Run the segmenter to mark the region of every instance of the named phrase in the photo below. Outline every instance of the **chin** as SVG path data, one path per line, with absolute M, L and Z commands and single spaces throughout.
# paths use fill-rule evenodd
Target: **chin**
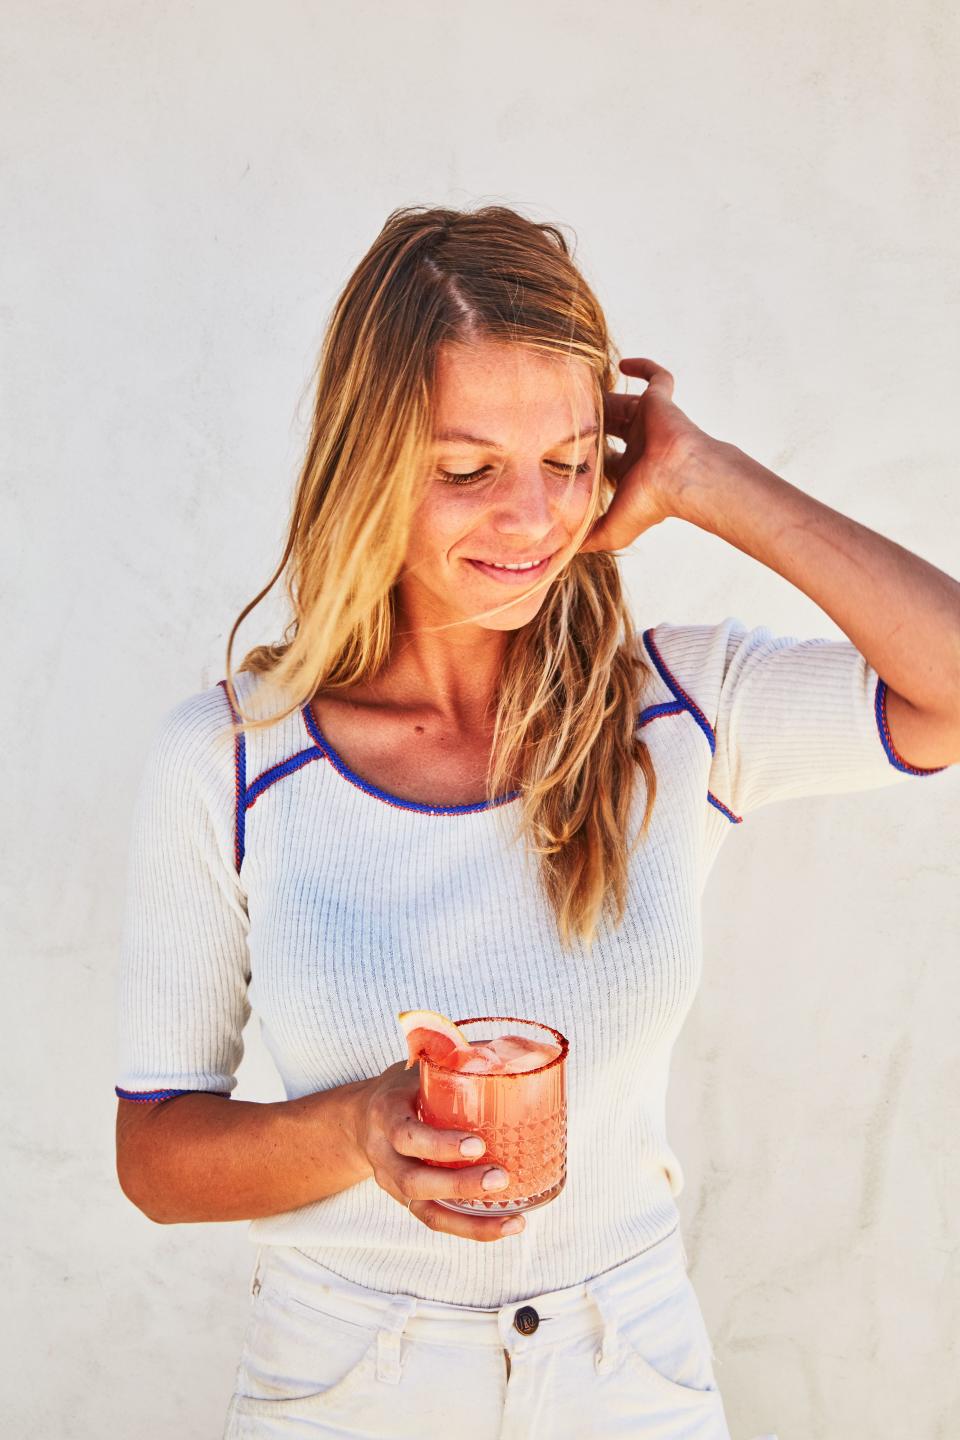
M 510 610 L 505 610 L 494 616 L 484 618 L 475 622 L 480 628 L 500 632 L 509 632 L 517 630 L 530 623 L 538 612 L 542 603 L 542 596 L 535 596 L 523 602 L 515 604 Z

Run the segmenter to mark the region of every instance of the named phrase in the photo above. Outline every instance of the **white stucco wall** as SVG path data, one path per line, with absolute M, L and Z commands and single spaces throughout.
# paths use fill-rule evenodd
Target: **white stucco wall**
M 113 1175 L 115 974 L 128 820 L 149 734 L 167 705 L 222 675 L 226 630 L 277 561 L 310 398 L 298 408 L 329 306 L 390 209 L 402 203 L 507 203 L 571 226 L 622 351 L 654 356 L 676 374 L 676 402 L 708 432 L 732 441 L 819 498 L 958 575 L 957 378 L 957 12 L 944 3 L 804 5 L 406 3 L 144 5 L 7 0 L 2 49 L 2 443 L 6 614 L 4 736 L 5 1185 L 4 1430 L 28 1440 L 208 1440 L 219 1434 L 243 1330 L 252 1253 L 242 1224 L 156 1227 L 124 1200 Z M 704 984 L 676 1052 L 668 1115 L 687 1178 L 681 1214 L 735 1440 L 776 1429 L 781 1440 L 944 1438 L 960 1432 L 960 1402 L 947 1357 L 958 1328 L 958 772 L 883 791 L 785 802 L 732 829 L 709 883 Z M 639 622 L 717 620 L 731 613 L 790 635 L 839 635 L 830 618 L 778 576 L 710 536 L 673 520 L 639 540 L 623 564 Z M 282 1098 L 252 1024 L 238 1096 Z M 266 605 L 241 630 L 241 649 L 279 632 L 279 612 Z

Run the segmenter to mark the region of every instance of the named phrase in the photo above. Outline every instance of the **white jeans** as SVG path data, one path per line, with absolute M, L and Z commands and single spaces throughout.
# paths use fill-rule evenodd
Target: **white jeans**
M 251 1284 L 251 1311 L 223 1440 L 321 1440 L 447 1440 L 460 1432 L 475 1440 L 719 1440 L 731 1440 L 712 1364 L 712 1349 L 699 1303 L 688 1276 L 679 1228 L 657 1244 L 587 1282 L 484 1310 L 378 1291 L 344 1279 L 291 1247 L 263 1246 L 259 1250 Z

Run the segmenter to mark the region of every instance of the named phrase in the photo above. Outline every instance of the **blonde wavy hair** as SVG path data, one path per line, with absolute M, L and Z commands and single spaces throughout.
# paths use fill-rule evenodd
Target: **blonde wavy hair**
M 548 585 L 537 616 L 508 634 L 487 775 L 487 803 L 500 799 L 509 777 L 519 777 L 519 833 L 539 860 L 540 883 L 556 919 L 561 943 L 568 950 L 575 934 L 590 948 L 608 906 L 618 926 L 625 911 L 629 857 L 648 831 L 656 795 L 656 777 L 648 750 L 637 729 L 640 694 L 647 671 L 624 598 L 616 558 L 609 552 L 577 553 L 582 539 L 612 496 L 614 483 L 605 471 L 615 455 L 604 434 L 602 393 L 615 389 L 618 357 L 599 304 L 572 259 L 561 229 L 498 205 L 468 211 L 408 205 L 392 212 L 335 303 L 315 369 L 316 395 L 309 438 L 296 487 L 283 555 L 269 583 L 240 611 L 226 643 L 226 685 L 240 720 L 233 733 L 275 725 L 322 690 L 338 690 L 372 679 L 390 660 L 395 629 L 395 588 L 403 566 L 414 512 L 429 478 L 439 346 L 492 340 L 517 344 L 589 367 L 600 434 L 591 498 L 568 561 L 559 574 L 512 594 L 505 604 L 451 624 L 479 621 Z M 283 692 L 287 707 L 256 719 L 243 715 L 234 686 L 231 656 L 236 629 L 285 572 L 291 615 L 281 643 L 256 645 L 236 668 L 266 677 Z M 628 847 L 628 831 L 638 767 L 647 791 L 642 823 Z

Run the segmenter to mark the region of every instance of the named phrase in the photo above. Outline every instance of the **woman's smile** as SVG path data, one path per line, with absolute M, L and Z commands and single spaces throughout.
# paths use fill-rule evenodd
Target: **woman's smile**
M 498 565 L 471 558 L 466 561 L 479 572 L 503 583 L 518 585 L 528 584 L 543 574 L 556 552 L 552 552 L 536 564 L 519 569 L 502 568 Z

